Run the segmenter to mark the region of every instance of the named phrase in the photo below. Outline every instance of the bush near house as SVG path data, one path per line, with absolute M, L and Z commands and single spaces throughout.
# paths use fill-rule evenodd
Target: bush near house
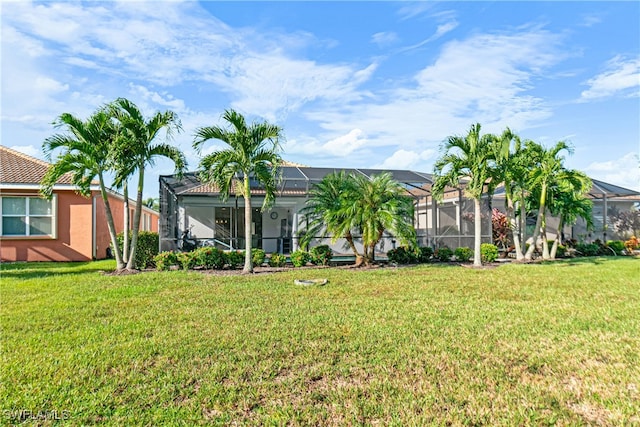
M 207 269 L 222 269 L 227 262 L 227 257 L 225 253 L 221 250 L 217 248 L 207 246 L 209 247 L 204 247 L 198 248 L 192 252 L 193 256 L 195 259 L 195 267 L 201 267 Z
M 599 253 L 599 246 L 595 243 L 578 243 L 575 248 L 576 252 L 577 255 L 582 256 L 597 256 Z
M 614 251 L 617 256 L 624 255 L 625 247 L 625 242 L 617 240 L 615 241 L 611 240 L 607 242 L 607 246 Z
M 333 253 L 331 249 L 328 245 L 318 245 L 320 246 L 313 247 L 310 252 L 312 258 L 311 262 L 317 265 L 322 265 L 324 266 L 328 265 L 333 256 Z
M 292 263 L 295 267 L 302 267 L 306 266 L 307 263 L 311 261 L 312 257 L 309 253 L 303 250 L 297 250 L 290 254 L 290 258 Z
M 157 232 L 140 231 L 138 235 L 138 239 L 135 257 L 135 269 L 142 269 L 154 266 L 154 257 L 159 253 L 159 236 Z M 122 232 L 117 235 L 118 246 L 122 249 L 124 241 L 124 236 Z
M 269 262 L 269 266 L 274 267 L 284 267 L 286 264 L 286 256 L 282 254 L 277 253 L 273 253 L 270 255 Z
M 387 258 L 390 263 L 401 264 L 409 264 L 417 262 L 419 257 L 417 251 L 413 249 L 409 248 L 405 246 L 401 246 L 387 251 Z
M 452 256 L 453 256 L 453 252 L 450 248 L 446 247 L 441 247 L 436 250 L 434 254 L 434 258 L 435 258 L 442 262 L 448 262 L 450 261 Z
M 181 265 L 178 257 L 178 253 L 167 251 L 160 253 L 154 257 L 154 261 L 157 270 L 161 271 L 165 270 L 169 270 L 173 266 Z
M 418 262 L 421 263 L 427 263 L 431 261 L 434 254 L 434 249 L 428 246 L 426 247 L 419 247 L 418 250 Z
M 244 264 L 245 255 L 245 251 L 228 251 L 230 252 L 225 252 L 227 265 L 232 269 L 235 269 Z
M 262 249 L 261 249 L 256 248 L 252 249 L 252 258 L 253 266 L 255 267 L 260 266 L 264 263 L 266 256 L 266 252 Z
M 495 245 L 487 243 L 483 243 L 480 248 L 481 254 L 481 259 L 483 263 L 489 263 L 493 262 L 497 259 L 499 254 L 498 249 Z
M 468 247 L 460 247 L 455 249 L 454 254 L 455 257 L 457 261 L 463 262 L 467 262 L 472 258 L 474 253 L 472 249 Z
M 640 248 L 640 243 L 637 237 L 633 236 L 628 240 L 623 243 L 628 254 L 632 254 L 634 250 L 638 249 L 639 246 Z

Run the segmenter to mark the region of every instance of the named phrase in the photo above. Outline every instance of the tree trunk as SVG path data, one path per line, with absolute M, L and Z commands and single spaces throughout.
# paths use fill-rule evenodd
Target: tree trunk
M 556 257 L 558 247 L 562 230 L 564 226 L 563 222 L 563 217 L 561 214 L 558 227 L 556 234 L 556 237 L 553 244 L 552 249 L 551 247 L 550 259 L 555 259 Z
M 521 235 L 522 240 L 521 241 L 521 252 L 524 253 L 526 248 L 526 243 L 527 239 L 526 236 L 526 225 L 527 215 L 525 201 L 525 194 L 523 190 L 521 193 L 521 199 L 519 203 L 520 213 L 519 224 Z
M 546 260 L 550 259 L 550 255 L 549 250 L 547 234 L 546 229 L 546 212 L 542 223 L 541 229 L 542 243 L 542 257 L 545 261 Z
M 244 186 L 245 216 L 245 262 L 243 270 L 243 274 L 253 273 L 252 256 L 252 232 L 251 228 L 252 222 L 252 211 L 251 204 L 250 183 L 248 175 L 245 173 L 244 178 Z
M 474 231 L 475 236 L 474 241 L 474 266 L 482 266 L 481 257 L 481 235 L 481 199 L 477 197 L 474 201 L 474 208 L 475 212 L 474 225 L 475 230 Z
M 356 246 L 355 245 L 351 232 L 348 232 L 345 236 L 345 238 L 354 254 L 357 260 L 362 257 L 359 253 Z
M 122 250 L 123 256 L 123 262 L 128 263 L 129 257 L 129 230 L 130 226 L 129 207 L 128 188 L 128 184 L 125 180 L 123 188 L 124 205 L 123 230 L 123 246 Z
M 110 206 L 106 189 L 104 183 L 104 179 L 102 173 L 99 173 L 99 182 L 102 199 L 104 204 L 107 222 L 108 229 L 113 247 L 113 253 L 116 260 L 116 270 L 119 271 L 123 270 L 125 267 L 118 244 L 115 226 L 112 213 Z
M 538 238 L 540 234 L 540 230 L 543 222 L 546 200 L 546 184 L 543 184 L 541 192 L 541 196 L 540 203 L 534 231 L 532 238 L 532 242 L 530 246 L 525 255 L 525 260 L 531 260 L 534 252 L 536 248 Z
M 516 219 L 515 214 L 515 210 L 513 200 L 513 196 L 507 195 L 507 217 L 510 225 L 512 229 L 512 234 L 514 246 L 516 253 L 516 259 L 520 261 L 524 258 L 524 255 L 521 248 L 520 243 L 520 238 L 519 234 L 520 232 L 520 228 Z
M 142 201 L 144 181 L 144 164 L 139 165 L 139 177 L 138 181 L 136 203 L 131 242 L 131 249 L 129 255 L 129 259 L 127 263 L 127 270 L 133 270 L 137 267 L 135 264 L 135 257 L 137 250 L 137 246 L 142 207 Z

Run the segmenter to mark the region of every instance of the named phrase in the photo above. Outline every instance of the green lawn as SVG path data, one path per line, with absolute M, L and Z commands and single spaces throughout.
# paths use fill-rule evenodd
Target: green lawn
M 196 424 L 315 425 L 630 425 L 640 425 L 640 259 L 596 258 L 545 264 L 511 265 L 481 270 L 451 266 L 429 266 L 367 270 L 315 269 L 249 276 L 215 276 L 179 271 L 108 277 L 99 271 L 115 267 L 110 261 L 82 264 L 17 264 L 1 266 L 1 333 L 2 353 L 0 397 L 1 424 L 19 423 L 21 417 L 42 424 L 64 423 L 44 418 L 63 417 L 69 425 L 192 425 Z M 294 278 L 328 277 L 330 283 L 323 287 L 295 287 Z

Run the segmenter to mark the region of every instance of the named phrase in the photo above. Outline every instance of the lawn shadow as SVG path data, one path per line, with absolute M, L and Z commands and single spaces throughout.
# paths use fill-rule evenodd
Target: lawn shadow
M 612 259 L 621 258 L 619 257 L 611 257 L 595 256 L 593 257 L 581 257 L 565 259 L 551 260 L 543 261 L 540 263 L 546 265 L 559 264 L 565 266 L 574 266 L 586 264 L 599 265 L 603 264 Z
M 32 279 L 51 276 L 72 275 L 76 275 L 88 273 L 105 272 L 114 271 L 110 263 L 99 261 L 89 261 L 85 262 L 30 262 L 0 263 L 0 278 L 5 279 Z

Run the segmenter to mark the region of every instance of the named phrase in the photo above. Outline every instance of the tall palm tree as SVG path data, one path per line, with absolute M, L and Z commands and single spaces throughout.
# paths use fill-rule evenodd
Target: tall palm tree
M 503 182 L 506 202 L 506 215 L 513 233 L 513 239 L 516 252 L 516 259 L 520 260 L 524 259 L 523 247 L 524 235 L 521 241 L 521 234 L 523 227 L 520 227 L 515 215 L 517 204 L 523 209 L 524 205 L 522 193 L 526 186 L 526 181 L 529 169 L 525 154 L 519 137 L 508 128 L 501 135 L 493 140 L 492 147 L 495 159 L 495 175 L 492 179 L 492 182 Z
M 177 174 L 181 174 L 186 166 L 186 160 L 184 154 L 177 148 L 169 144 L 155 141 L 161 131 L 165 130 L 167 139 L 171 138 L 174 132 L 181 132 L 181 122 L 173 111 L 158 112 L 147 120 L 135 104 L 127 99 L 119 98 L 111 104 L 110 111 L 121 127 L 121 134 L 116 145 L 116 184 L 125 183 L 133 174 L 138 173 L 136 204 L 134 215 L 131 242 L 131 247 L 128 254 L 127 269 L 136 269 L 135 260 L 143 202 L 144 180 L 146 167 L 153 166 L 158 157 L 163 157 L 172 160 Z
M 263 211 L 271 206 L 275 197 L 278 175 L 278 168 L 281 163 L 279 139 L 283 136 L 282 128 L 264 121 L 248 125 L 243 115 L 230 108 L 224 112 L 223 119 L 230 125 L 231 129 L 215 126 L 198 128 L 195 133 L 194 149 L 200 150 L 205 141 L 218 140 L 227 144 L 229 148 L 219 149 L 204 157 L 200 163 L 200 176 L 202 180 L 217 186 L 223 199 L 228 199 L 237 176 L 242 176 L 242 185 L 235 189 L 244 197 L 245 221 L 245 264 L 242 273 L 249 273 L 253 272 L 251 251 L 252 247 L 251 238 L 251 229 L 252 217 L 250 180 L 254 179 L 264 187 L 265 197 L 262 206 Z
M 442 200 L 446 186 L 459 187 L 461 182 L 465 180 L 464 194 L 474 200 L 474 226 L 475 230 L 474 253 L 474 266 L 481 266 L 481 256 L 480 252 L 481 238 L 481 201 L 483 194 L 487 194 L 492 187 L 488 186 L 490 179 L 495 174 L 492 170 L 492 163 L 494 159 L 494 154 L 491 148 L 495 137 L 489 134 L 481 135 L 481 124 L 472 125 L 466 137 L 456 136 L 449 136 L 441 148 L 441 157 L 436 161 L 434 169 L 434 182 L 431 190 L 434 198 Z
M 550 251 L 549 258 L 554 259 L 559 245 L 563 229 L 565 225 L 572 225 L 576 222 L 578 218 L 583 218 L 587 223 L 587 228 L 592 228 L 593 224 L 592 217 L 592 201 L 586 196 L 592 185 L 590 178 L 581 171 L 573 170 L 564 170 L 557 176 L 555 184 L 551 188 L 551 193 L 548 199 L 549 210 L 551 214 L 558 217 L 559 221 L 553 245 Z
M 383 173 L 369 178 L 363 175 L 353 176 L 355 195 L 346 206 L 346 211 L 348 215 L 354 218 L 353 222 L 360 228 L 362 235 L 364 258 L 364 264 L 372 264 L 375 260 L 375 247 L 382 238 L 385 231 L 391 232 L 403 245 L 416 246 L 416 232 L 413 226 L 414 212 L 413 200 L 407 196 L 405 191 L 398 182 L 394 180 L 390 173 Z
M 41 192 L 46 197 L 51 198 L 53 187 L 60 177 L 65 174 L 70 173 L 72 177 L 72 181 L 82 195 L 89 197 L 91 183 L 97 176 L 103 202 L 105 207 L 107 223 L 118 270 L 123 270 L 125 266 L 117 241 L 115 225 L 105 183 L 105 174 L 112 169 L 111 148 L 116 138 L 117 131 L 114 126 L 111 117 L 105 108 L 101 108 L 84 121 L 68 113 L 64 113 L 58 117 L 54 123 L 56 128 L 66 128 L 67 133 L 54 135 L 46 139 L 43 144 L 43 150 L 51 162 L 54 151 L 59 149 L 63 150 L 56 158 L 42 180 L 41 185 Z
M 301 211 L 301 229 L 305 231 L 301 236 L 300 242 L 302 247 L 307 247 L 312 239 L 329 235 L 333 244 L 340 238 L 344 238 L 358 261 L 362 257 L 354 242 L 352 231 L 354 227 L 353 219 L 346 214 L 345 207 L 357 194 L 354 185 L 354 180 L 343 171 L 327 174 L 323 179 L 309 190 L 309 196 L 305 206 Z
M 539 237 L 542 233 L 545 238 L 542 243 L 543 257 L 548 257 L 548 246 L 546 243 L 546 233 L 542 231 L 546 226 L 546 217 L 547 201 L 550 194 L 549 189 L 557 180 L 560 173 L 564 171 L 563 162 L 563 158 L 558 155 L 563 151 L 573 152 L 566 142 L 562 141 L 557 142 L 554 146 L 548 149 L 537 144 L 532 141 L 527 141 L 527 151 L 531 157 L 533 163 L 530 178 L 530 187 L 533 191 L 534 198 L 532 200 L 537 208 L 538 212 L 532 238 L 532 242 L 525 255 L 526 260 L 532 259 L 537 243 Z

